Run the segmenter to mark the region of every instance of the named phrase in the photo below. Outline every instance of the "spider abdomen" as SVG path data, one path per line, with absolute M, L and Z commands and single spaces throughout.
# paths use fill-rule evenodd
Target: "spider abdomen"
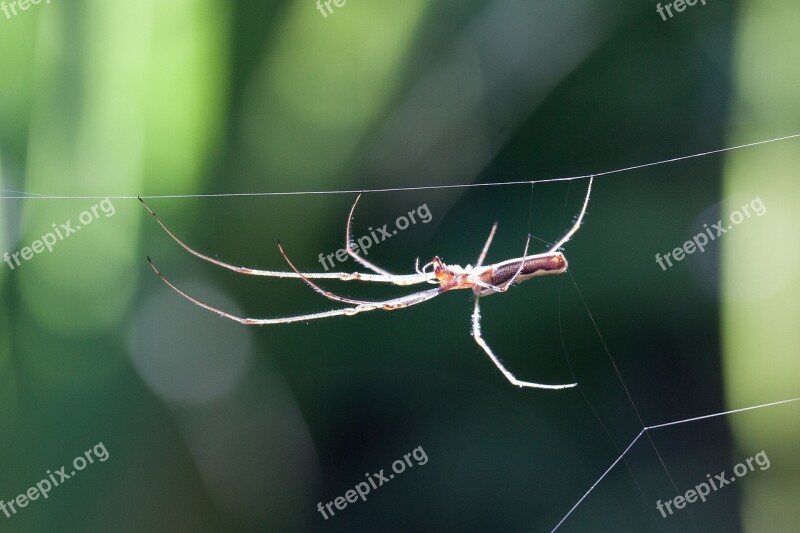
M 484 280 L 486 282 L 496 286 L 500 286 L 516 275 L 519 270 L 519 273 L 515 281 L 522 281 L 539 275 L 556 274 L 560 274 L 566 271 L 567 267 L 567 262 L 565 257 L 560 253 L 555 253 L 527 257 L 522 260 L 518 259 L 500 263 L 483 275 L 489 278 Z M 520 262 L 523 261 L 522 268 L 520 271 Z

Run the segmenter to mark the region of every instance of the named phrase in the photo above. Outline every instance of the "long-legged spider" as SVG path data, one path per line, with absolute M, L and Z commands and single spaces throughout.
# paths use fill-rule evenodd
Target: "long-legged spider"
M 459 289 L 471 289 L 474 294 L 474 310 L 472 316 L 472 336 L 510 383 L 517 386 L 547 389 L 561 389 L 573 387 L 576 383 L 553 385 L 521 381 L 507 370 L 482 337 L 480 325 L 480 297 L 506 292 L 514 282 L 520 282 L 539 275 L 560 274 L 566 271 L 568 262 L 559 249 L 578 231 L 584 217 L 591 192 L 593 178 L 590 178 L 582 208 L 574 224 L 568 232 L 545 253 L 526 255 L 532 236 L 528 235 L 522 256 L 486 266 L 483 263 L 497 228 L 497 222 L 493 225 L 487 240 L 474 266 L 445 265 L 438 256 L 421 268 L 417 259 L 415 274 L 398 275 L 390 273 L 355 253 L 351 246 L 350 232 L 353 213 L 363 193 L 359 194 L 349 212 L 345 234 L 346 251 L 355 261 L 375 273 L 304 273 L 299 271 L 290 260 L 278 240 L 277 246 L 292 272 L 259 270 L 229 264 L 200 253 L 186 244 L 170 231 L 148 205 L 139 198 L 164 231 L 189 253 L 203 260 L 238 273 L 259 276 L 300 279 L 326 298 L 351 305 L 344 308 L 287 317 L 259 319 L 239 317 L 199 301 L 178 288 L 163 276 L 148 257 L 151 266 L 157 275 L 171 288 L 196 305 L 230 319 L 246 325 L 280 324 L 319 319 L 343 315 L 351 316 L 363 312 L 381 309 L 389 311 L 404 308 L 427 301 L 447 291 Z M 438 287 L 387 300 L 374 302 L 339 296 L 318 286 L 312 279 L 331 279 L 389 283 L 400 286 L 428 283 L 438 284 Z

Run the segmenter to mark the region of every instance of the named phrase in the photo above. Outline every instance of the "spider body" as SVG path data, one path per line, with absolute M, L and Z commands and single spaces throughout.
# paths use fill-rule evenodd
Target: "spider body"
M 480 274 L 481 280 L 490 285 L 501 286 L 511 280 L 518 283 L 537 276 L 564 273 L 567 269 L 567 260 L 561 252 L 545 254 L 523 258 L 520 270 L 520 259 L 512 259 L 490 266 Z M 478 293 L 478 286 L 475 293 L 484 296 L 494 293 L 489 289 L 483 289 Z
M 562 252 L 512 259 L 492 265 L 474 267 L 470 265 L 463 267 L 456 265 L 445 265 L 437 255 L 431 262 L 434 267 L 434 274 L 441 287 L 445 290 L 470 289 L 478 296 L 487 296 L 497 292 L 493 287 L 499 287 L 510 282 L 519 283 L 536 276 L 552 274 L 560 274 L 566 271 L 568 264 Z

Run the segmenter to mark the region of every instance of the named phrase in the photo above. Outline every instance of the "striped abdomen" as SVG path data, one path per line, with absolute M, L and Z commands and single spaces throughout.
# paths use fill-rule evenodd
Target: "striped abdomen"
M 553 274 L 560 274 L 566 271 L 567 267 L 567 262 L 565 257 L 560 253 L 554 253 L 552 254 L 537 256 L 530 256 L 524 259 L 514 259 L 497 264 L 493 269 L 486 272 L 482 275 L 482 281 L 497 286 L 506 282 L 514 276 L 520 268 L 520 262 L 524 261 L 523 267 L 515 281 L 517 282 L 540 275 Z

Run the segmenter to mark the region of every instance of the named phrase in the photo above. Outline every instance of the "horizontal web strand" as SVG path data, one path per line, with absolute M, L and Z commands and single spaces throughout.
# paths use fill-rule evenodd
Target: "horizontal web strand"
M 140 196 L 147 199 L 208 198 L 234 197 L 281 196 L 347 194 L 390 192 L 483 187 L 530 184 L 587 179 L 592 176 L 597 177 L 609 175 L 697 158 L 770 143 L 793 139 L 800 137 L 800 132 L 791 135 L 765 140 L 683 156 L 601 172 L 597 172 L 578 176 L 547 178 L 537 180 L 460 184 L 452 184 L 405 187 L 381 188 L 358 190 L 283 191 L 266 192 L 220 193 L 201 194 L 147 195 L 112 196 L 70 196 L 48 195 L 36 193 L 8 190 L 0 188 L 0 192 L 11 193 L 17 196 L 0 196 L 0 199 L 50 199 L 73 200 L 128 199 L 136 199 Z

